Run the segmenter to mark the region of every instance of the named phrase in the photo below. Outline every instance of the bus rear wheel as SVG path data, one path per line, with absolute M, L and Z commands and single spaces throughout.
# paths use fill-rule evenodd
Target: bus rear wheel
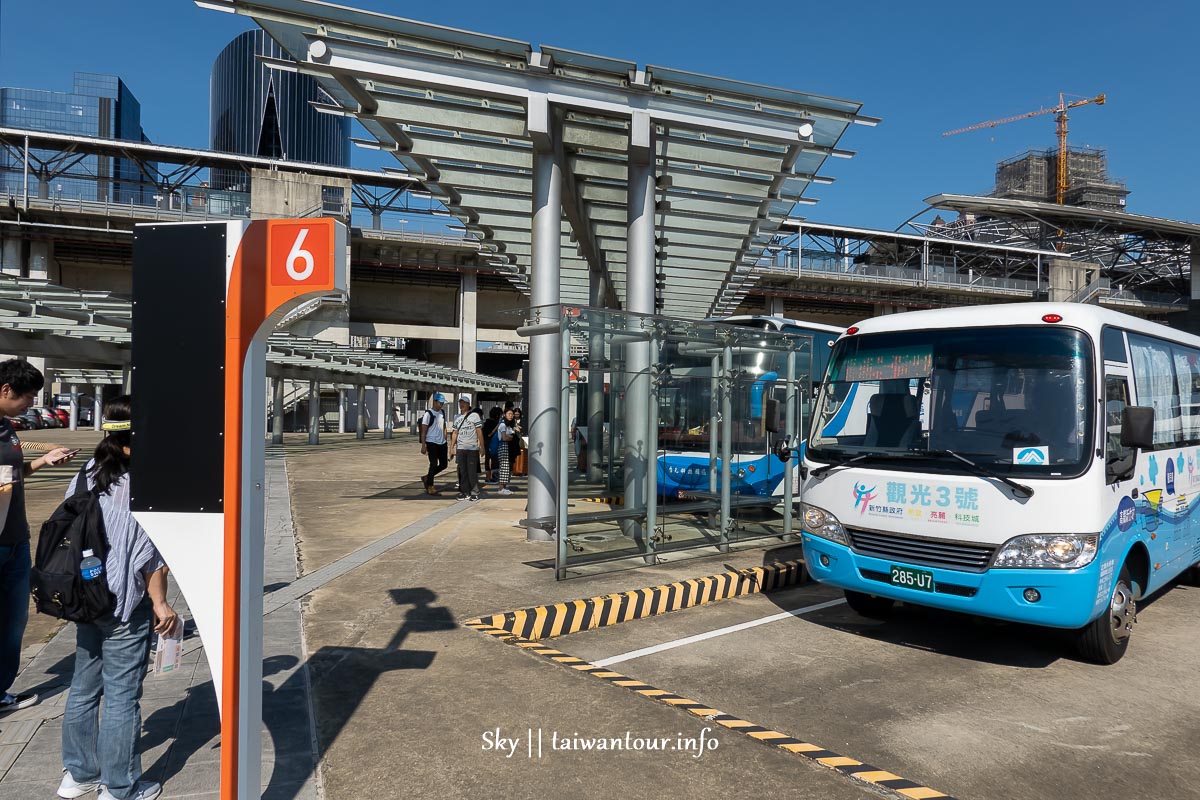
M 874 619 L 885 619 L 889 617 L 895 602 L 891 599 L 849 590 L 844 590 L 846 602 L 853 610 L 862 616 Z
M 1080 655 L 1086 660 L 1101 664 L 1110 665 L 1120 660 L 1127 650 L 1133 625 L 1136 620 L 1136 599 L 1128 566 L 1123 566 L 1110 596 L 1110 603 L 1105 613 L 1088 625 L 1078 631 L 1076 644 Z

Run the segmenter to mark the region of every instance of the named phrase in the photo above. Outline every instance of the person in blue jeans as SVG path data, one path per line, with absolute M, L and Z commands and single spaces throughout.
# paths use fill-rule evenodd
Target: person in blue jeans
M 0 515 L 0 714 L 28 707 L 38 701 L 35 693 L 14 694 L 9 691 L 18 675 L 23 636 L 27 622 L 30 603 L 30 571 L 31 567 L 30 534 L 25 508 L 24 479 L 41 468 L 65 462 L 73 458 L 73 452 L 63 448 L 54 448 L 32 461 L 25 461 L 21 442 L 7 417 L 20 415 L 37 401 L 44 382 L 41 372 L 26 361 L 12 359 L 0 362 Z
M 102 429 L 106 431 L 92 458 L 65 493 L 70 497 L 85 474 L 89 488 L 98 491 L 110 550 L 104 561 L 104 576 L 115 598 L 114 613 L 93 623 L 76 623 L 76 650 L 74 672 L 64 714 L 62 747 L 63 777 L 57 794 L 63 798 L 77 798 L 101 788 L 99 800 L 152 800 L 162 794 L 159 783 L 140 780 L 142 772 L 138 742 L 141 730 L 140 700 L 147 667 L 152 633 L 173 633 L 180 620 L 166 600 L 166 563 L 130 512 L 129 466 L 131 435 L 131 400 L 126 394 L 105 405 Z

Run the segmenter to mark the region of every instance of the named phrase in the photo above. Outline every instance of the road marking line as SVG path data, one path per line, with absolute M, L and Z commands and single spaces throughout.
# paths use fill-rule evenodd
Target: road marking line
M 775 614 L 755 620 L 730 626 L 636 650 L 604 659 L 591 662 L 596 666 L 604 667 L 641 657 L 692 644 L 709 639 L 812 612 L 840 605 L 846 602 L 844 597 L 826 602 Z

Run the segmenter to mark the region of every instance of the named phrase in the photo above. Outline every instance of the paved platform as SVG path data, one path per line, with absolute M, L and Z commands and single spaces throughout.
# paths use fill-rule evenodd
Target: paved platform
M 164 783 L 163 798 L 217 798 L 219 781 L 219 717 L 212 679 L 197 636 L 187 637 L 182 667 L 168 674 L 146 677 L 142 702 L 142 761 L 146 779 Z M 264 621 L 264 663 L 263 798 L 314 800 L 320 795 L 299 605 L 295 600 L 276 599 Z M 0 799 L 52 798 L 61 776 L 62 719 L 74 658 L 74 626 L 50 620 L 57 632 L 46 643 L 31 641 L 26 648 L 27 663 L 17 681 L 17 689 L 38 691 L 42 701 L 31 708 L 0 716 Z M 267 463 L 266 586 L 286 586 L 297 578 L 293 528 L 285 467 L 281 452 L 270 452 Z M 187 617 L 187 604 L 172 581 L 169 599 L 177 611 Z M 43 511 L 30 511 L 31 522 Z
M 530 544 L 515 523 L 525 515 L 523 484 L 512 497 L 487 496 L 477 504 L 454 500 L 451 474 L 439 482 L 449 491 L 436 498 L 422 493 L 419 478 L 426 465 L 414 439 L 325 435 L 323 444 L 311 448 L 290 434 L 284 447 L 268 449 L 268 534 L 265 608 L 264 797 L 434 796 L 591 797 L 599 784 L 618 792 L 670 794 L 682 781 L 733 792 L 748 784 L 795 794 L 795 780 L 771 767 L 777 753 L 733 737 L 701 756 L 718 767 L 697 772 L 693 753 L 554 754 L 535 763 L 484 749 L 484 734 L 494 730 L 615 736 L 697 737 L 702 727 L 674 712 L 619 695 L 579 701 L 583 683 L 458 626 L 463 620 L 483 613 L 660 583 L 711 571 L 761 564 L 762 550 L 698 559 L 558 583 L 550 570 L 529 564 L 553 557 L 552 544 Z M 147 778 L 164 781 L 164 797 L 215 797 L 219 757 L 218 721 L 210 677 L 197 642 L 191 640 L 185 670 L 145 681 L 143 760 Z M 58 780 L 62 706 L 71 668 L 73 633 L 68 625 L 47 644 L 31 641 L 29 665 L 18 678 L 18 688 L 42 691 L 46 702 L 0 719 L 0 798 L 49 797 Z M 823 770 L 811 769 L 812 797 L 859 797 L 863 792 Z M 46 487 L 46 515 L 62 494 L 67 476 L 58 476 L 59 485 Z
M 264 797 L 572 798 L 677 796 L 684 791 L 818 798 L 935 797 L 934 793 L 888 794 L 830 769 L 851 758 L 953 796 L 963 797 L 1200 797 L 1186 766 L 1199 741 L 1193 720 L 1200 711 L 1186 669 L 1200 657 L 1194 623 L 1200 592 L 1181 586 L 1144 604 L 1130 654 L 1114 668 L 1079 663 L 1054 633 L 903 607 L 887 624 L 859 618 L 827 587 L 811 585 L 718 603 L 553 640 L 562 651 L 763 726 L 819 745 L 841 756 L 824 767 L 698 716 L 462 626 L 473 617 L 667 583 L 796 557 L 796 547 L 774 546 L 556 582 L 540 564 L 553 556 L 553 544 L 525 541 L 523 482 L 512 497 L 485 496 L 478 504 L 423 494 L 419 478 L 426 464 L 411 436 L 384 442 L 377 434 L 365 441 L 329 435 L 315 448 L 290 435 L 284 447 L 269 449 L 264 752 Z M 196 649 L 189 670 L 147 681 L 144 741 L 148 776 L 165 780 L 166 797 L 215 797 L 219 745 L 212 684 Z M 62 688 L 70 673 L 70 637 L 61 635 L 38 649 L 17 687 L 48 690 L 45 704 L 0 720 L 0 798 L 49 797 L 57 778 Z M 553 746 L 564 738 L 693 742 L 660 750 L 565 750 Z M 717 744 L 697 753 L 694 743 L 703 736 Z

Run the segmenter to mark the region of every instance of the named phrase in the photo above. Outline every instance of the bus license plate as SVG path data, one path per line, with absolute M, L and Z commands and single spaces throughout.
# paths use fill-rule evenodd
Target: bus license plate
M 928 592 L 932 592 L 934 588 L 933 576 L 932 572 L 893 565 L 890 568 L 890 582 L 894 585 Z

